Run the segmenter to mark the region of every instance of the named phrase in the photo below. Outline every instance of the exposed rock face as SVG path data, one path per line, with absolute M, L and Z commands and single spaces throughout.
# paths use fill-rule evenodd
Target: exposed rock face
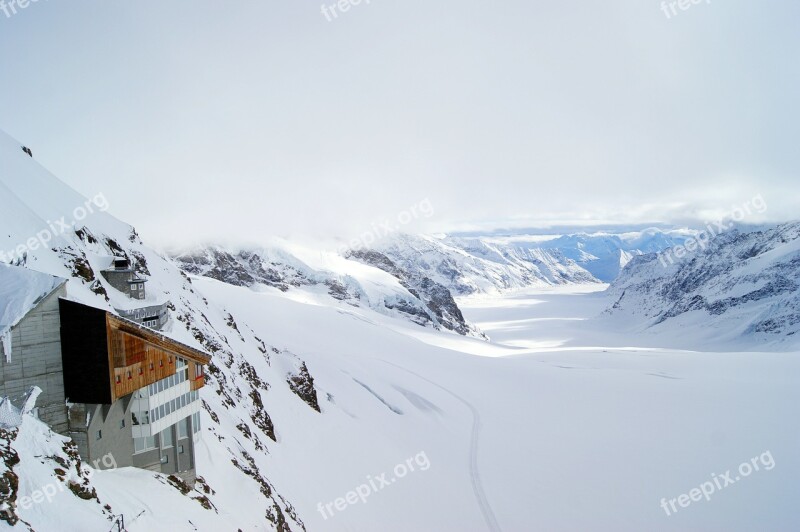
M 398 268 L 430 279 L 448 289 L 451 293 L 459 296 L 535 286 L 543 286 L 572 283 L 584 283 L 599 282 L 595 277 L 557 249 L 552 250 L 490 242 L 478 238 L 434 237 L 397 234 L 379 243 L 374 249 L 384 255 Z
M 290 374 L 287 380 L 291 390 L 299 397 L 305 401 L 310 407 L 320 413 L 320 409 L 316 390 L 314 386 L 314 379 L 310 374 L 304 361 L 296 374 Z
M 330 297 L 354 306 L 366 306 L 387 314 L 398 314 L 419 325 L 450 330 L 459 334 L 483 337 L 482 333 L 467 323 L 448 288 L 423 274 L 397 266 L 394 261 L 380 252 L 367 250 L 349 251 L 346 258 L 377 268 L 395 277 L 402 287 L 381 296 L 374 293 L 369 297 L 358 279 L 349 276 L 312 268 L 298 259 L 283 252 L 271 251 L 244 251 L 232 252 L 217 248 L 208 248 L 173 257 L 181 269 L 188 273 L 210 277 L 229 284 L 247 287 L 270 286 L 285 291 L 295 288 L 325 286 Z
M 794 336 L 800 329 L 800 223 L 790 223 L 765 231 L 743 233 L 733 230 L 717 237 L 704 249 L 699 249 L 678 260 L 674 260 L 674 254 L 648 255 L 634 258 L 608 290 L 616 301 L 608 311 L 612 314 L 626 314 L 649 326 L 661 324 L 695 311 L 711 316 L 703 320 L 704 326 L 718 326 L 725 331 L 736 331 L 745 336 L 760 335 L 773 338 Z
M 378 268 L 396 277 L 409 292 L 425 304 L 427 309 L 433 316 L 423 312 L 419 307 L 412 306 L 402 301 L 394 303 L 393 308 L 410 315 L 419 320 L 435 322 L 448 329 L 463 335 L 467 335 L 474 331 L 466 322 L 449 289 L 426 276 L 415 273 L 411 273 L 397 266 L 389 257 L 377 251 L 369 250 L 351 250 L 345 256 Z
M 261 284 L 278 288 L 283 291 L 287 291 L 290 287 L 315 284 L 299 271 L 291 266 L 277 263 L 270 264 L 256 253 L 245 251 L 241 251 L 235 255 L 218 248 L 208 248 L 196 252 L 178 255 L 174 259 L 182 270 L 192 274 L 209 277 L 232 285 L 249 287 L 257 284 Z

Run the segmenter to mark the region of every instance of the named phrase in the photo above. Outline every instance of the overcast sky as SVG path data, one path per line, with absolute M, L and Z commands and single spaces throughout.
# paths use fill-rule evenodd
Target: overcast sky
M 120 2 L 39 0 L 9 17 L 0 12 L 0 127 L 33 148 L 36 159 L 84 195 L 105 194 L 115 215 L 137 227 L 144 238 L 160 246 L 202 239 L 257 239 L 263 236 L 354 235 L 427 199 L 435 212 L 407 229 L 437 231 L 566 222 L 679 222 L 708 219 L 762 194 L 770 222 L 800 217 L 799 1 L 706 0 L 667 18 L 660 0 L 574 1 L 373 0 L 324 16 L 320 0 L 185 0 Z

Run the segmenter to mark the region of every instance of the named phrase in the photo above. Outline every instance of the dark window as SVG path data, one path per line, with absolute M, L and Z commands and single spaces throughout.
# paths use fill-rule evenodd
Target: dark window
M 102 430 L 98 430 L 96 434 L 96 439 L 98 440 L 102 439 Z
M 120 422 L 120 429 L 121 429 L 125 428 L 126 424 L 126 422 L 123 418 Z
M 169 428 L 163 430 L 160 437 L 161 439 L 161 448 L 172 447 L 174 444 L 172 431 L 172 427 L 167 427 Z

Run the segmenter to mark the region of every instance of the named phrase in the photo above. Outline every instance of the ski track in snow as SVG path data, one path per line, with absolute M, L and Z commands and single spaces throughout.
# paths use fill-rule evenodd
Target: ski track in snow
M 416 377 L 429 383 L 444 391 L 469 408 L 473 417 L 473 422 L 471 434 L 470 451 L 470 473 L 471 481 L 476 500 L 486 523 L 488 529 L 492 532 L 501 532 L 493 510 L 486 496 L 480 476 L 478 465 L 478 451 L 481 426 L 480 413 L 472 404 L 462 397 L 449 389 L 417 373 L 406 368 L 385 360 L 379 359 L 382 362 L 400 369 L 415 376 Z

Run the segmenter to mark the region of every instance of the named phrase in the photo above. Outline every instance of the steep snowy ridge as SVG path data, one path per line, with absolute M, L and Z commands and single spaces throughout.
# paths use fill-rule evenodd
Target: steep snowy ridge
M 268 345 L 248 325 L 206 299 L 193 288 L 191 280 L 171 262 L 143 244 L 133 228 L 99 209 L 87 216 L 75 210 L 89 203 L 21 151 L 19 142 L 0 132 L 0 225 L 6 250 L 15 251 L 14 263 L 34 270 L 68 279 L 67 290 L 70 298 L 110 311 L 127 303 L 126 297 L 108 284 L 98 271 L 109 266 L 112 254 L 126 255 L 148 279 L 148 293 L 170 300 L 170 321 L 164 333 L 178 340 L 205 350 L 213 355 L 207 386 L 201 395 L 205 411 L 202 421 L 205 436 L 198 450 L 198 469 L 214 490 L 209 509 L 197 506 L 195 518 L 206 523 L 209 529 L 225 528 L 303 530 L 305 526 L 291 505 L 263 474 L 268 468 L 268 447 L 276 444 L 281 427 L 272 421 L 265 405 L 306 401 L 291 384 L 293 378 L 303 378 L 303 363 L 298 357 L 284 349 Z M 125 514 L 135 515 L 145 508 L 158 505 L 144 497 L 132 500 Z M 154 475 L 149 475 L 151 487 L 131 485 L 131 491 L 138 489 L 155 494 L 160 480 Z M 80 223 L 55 232 L 53 221 L 61 218 L 68 223 L 82 217 Z M 25 244 L 42 234 L 46 245 Z M 181 520 L 185 527 L 192 514 L 188 513 Z M 141 517 L 143 524 L 156 517 Z M 173 499 L 184 498 L 176 491 Z M 124 483 L 124 474 L 117 478 Z
M 401 234 L 393 235 L 376 244 L 373 249 L 384 254 L 404 270 L 426 276 L 450 289 L 453 294 L 461 296 L 479 293 L 492 293 L 524 288 L 613 281 L 628 262 L 635 256 L 657 252 L 681 244 L 695 232 L 690 230 L 665 230 L 650 228 L 642 230 L 615 233 L 603 232 L 566 234 L 562 235 L 530 234 L 471 236 L 416 236 Z
M 352 250 L 345 256 L 386 271 L 398 279 L 403 287 L 407 289 L 412 295 L 422 301 L 429 313 L 427 318 L 436 324 L 440 324 L 446 328 L 463 335 L 484 336 L 474 326 L 470 326 L 465 320 L 449 289 L 425 276 L 408 272 L 399 268 L 386 256 L 376 251 L 362 250 Z
M 279 242 L 272 247 L 253 250 L 228 250 L 218 247 L 208 247 L 175 255 L 173 259 L 187 273 L 211 278 L 236 286 L 248 287 L 257 290 L 272 288 L 285 292 L 293 291 L 310 298 L 330 298 L 358 307 L 363 306 L 389 316 L 401 317 L 423 326 L 449 330 L 462 335 L 483 336 L 473 327 L 466 323 L 449 290 L 445 287 L 425 277 L 407 272 L 397 267 L 387 257 L 374 253 L 351 252 L 344 257 L 324 253 L 316 253 L 323 258 L 321 263 L 313 266 L 293 254 L 291 249 L 281 249 Z
M 178 528 L 191 521 L 200 522 L 207 519 L 219 526 L 224 526 L 224 520 L 218 520 L 211 500 L 215 494 L 202 478 L 198 479 L 197 489 L 192 490 L 176 476 L 155 476 L 146 471 L 135 469 L 99 471 L 81 460 L 74 443 L 69 439 L 54 433 L 45 425 L 29 415 L 23 415 L 20 426 L 0 428 L 0 520 L 15 528 L 29 530 L 112 530 L 125 514 L 127 525 L 145 528 L 165 525 Z M 107 467 L 114 467 L 113 455 L 107 455 L 97 460 Z
M 455 295 L 467 295 L 477 293 L 487 293 L 532 286 L 545 286 L 572 283 L 597 282 L 593 276 L 559 251 L 497 245 L 477 238 L 471 239 L 448 237 L 416 236 L 400 234 L 386 239 L 373 248 L 384 254 L 403 270 L 425 276 L 446 287 Z
M 673 331 L 675 327 L 701 335 L 718 343 L 728 340 L 745 339 L 761 344 L 776 343 L 789 346 L 797 342 L 800 327 L 800 222 L 781 225 L 769 230 L 744 233 L 734 230 L 724 233 L 712 240 L 706 249 L 697 249 L 681 259 L 675 259 L 673 254 L 647 255 L 634 258 L 607 291 L 615 302 L 608 312 L 612 316 L 624 317 L 639 327 Z
M 671 231 L 667 232 L 652 228 L 640 231 L 615 234 L 605 233 L 581 233 L 566 235 L 536 244 L 544 249 L 557 249 L 603 282 L 611 282 L 616 278 L 627 263 L 635 256 L 651 253 L 656 253 L 683 243 L 689 235 L 684 231 Z
M 112 312 L 131 303 L 99 273 L 110 265 L 113 255 L 125 255 L 147 281 L 148 296 L 170 301 L 165 335 L 213 354 L 205 386 L 200 392 L 202 439 L 196 448 L 197 472 L 204 480 L 193 493 L 166 485 L 163 475 L 127 468 L 98 473 L 91 481 L 99 500 L 111 504 L 114 515 L 124 514 L 128 530 L 280 530 L 331 529 L 330 516 L 318 513 L 317 503 L 332 500 L 362 482 L 366 475 L 425 451 L 436 457 L 436 467 L 416 480 L 408 480 L 371 504 L 337 517 L 335 529 L 367 529 L 386 518 L 400 529 L 417 527 L 421 520 L 438 530 L 456 521 L 464 527 L 482 517 L 478 509 L 462 509 L 473 496 L 460 453 L 452 450 L 468 437 L 471 417 L 461 404 L 439 388 L 383 361 L 446 359 L 452 352 L 419 341 L 425 337 L 437 343 L 483 341 L 410 323 L 407 313 L 353 302 L 418 301 L 396 276 L 373 266 L 331 254 L 318 257 L 271 249 L 263 263 L 281 263 L 272 287 L 256 291 L 206 277 L 187 275 L 173 262 L 145 245 L 133 228 L 99 208 L 73 225 L 75 209 L 89 203 L 23 152 L 18 142 L 0 133 L 0 187 L 9 192 L 0 196 L 0 225 L 6 250 L 15 252 L 10 263 L 66 279 L 69 298 Z M 112 518 L 93 500 L 85 500 L 69 491 L 58 505 L 71 510 L 58 513 L 63 530 L 106 529 L 95 524 Z M 19 509 L 17 527 L 50 530 L 54 512 L 48 504 Z M 19 497 L 32 496 L 49 477 L 36 475 L 20 484 Z M 445 501 L 420 497 L 420 489 L 449 494 Z M 17 446 L 23 461 L 39 453 L 33 446 Z M 57 232 L 51 223 L 62 217 L 70 225 Z M 26 245 L 39 234 L 46 236 L 46 245 Z M 418 511 L 409 514 L 402 501 L 412 501 Z M 327 281 L 339 281 L 346 292 L 334 298 L 340 287 Z M 441 433 L 441 422 L 454 429 Z M 424 306 L 426 316 L 438 315 Z M 193 500 L 205 496 L 207 505 Z

